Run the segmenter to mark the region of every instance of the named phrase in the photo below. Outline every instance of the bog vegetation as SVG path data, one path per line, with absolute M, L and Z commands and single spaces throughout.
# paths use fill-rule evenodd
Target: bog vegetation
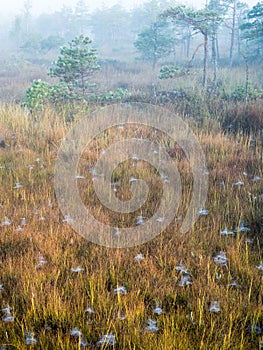
M 82 0 L 73 8 L 63 7 L 60 11 L 35 17 L 31 15 L 30 1 L 25 2 L 23 13 L 12 19 L 10 32 L 2 30 L 2 48 L 0 72 L 1 103 L 0 108 L 0 192 L 0 349 L 89 349 L 106 348 L 134 350 L 239 349 L 247 350 L 263 348 L 263 319 L 262 298 L 263 258 L 262 254 L 263 212 L 262 162 L 263 158 L 263 114 L 262 110 L 263 90 L 262 52 L 263 48 L 263 2 L 251 7 L 235 0 L 209 1 L 206 7 L 198 10 L 164 1 L 152 0 L 128 11 L 119 5 L 90 12 Z M 151 190 L 148 200 L 141 209 L 128 215 L 109 212 L 99 201 L 93 188 L 93 167 L 105 148 L 116 140 L 140 137 L 156 141 L 163 145 L 179 169 L 183 190 L 183 199 L 175 219 L 162 234 L 144 245 L 120 250 L 101 247 L 88 242 L 71 228 L 69 216 L 64 217 L 59 209 L 54 192 L 54 166 L 61 143 L 76 121 L 106 105 L 120 102 L 126 103 L 139 102 L 155 104 L 181 116 L 192 128 L 205 153 L 209 175 L 209 189 L 205 207 L 200 209 L 200 218 L 186 235 L 180 234 L 180 227 L 191 199 L 193 178 L 187 157 L 182 150 L 164 137 L 157 140 L 151 128 L 133 125 L 113 128 L 101 134 L 83 153 L 76 178 L 83 201 L 99 221 L 119 227 L 143 225 L 159 202 L 162 191 L 162 181 L 150 165 L 135 158 L 119 165 L 114 173 L 113 188 L 119 199 L 129 200 L 131 178 L 144 178 Z M 116 113 L 116 125 L 121 116 Z

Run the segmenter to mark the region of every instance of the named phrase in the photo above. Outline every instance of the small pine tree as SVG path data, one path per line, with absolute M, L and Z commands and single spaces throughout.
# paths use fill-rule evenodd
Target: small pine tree
M 62 47 L 60 51 L 60 55 L 57 60 L 54 64 L 50 69 L 50 76 L 59 78 L 60 82 L 62 82 L 66 84 L 71 92 L 77 96 L 82 96 L 80 97 L 85 98 L 91 85 L 89 79 L 100 67 L 98 63 L 97 52 L 95 48 L 89 47 L 92 42 L 88 37 L 81 35 L 73 39 L 69 44 L 69 46 Z
M 169 55 L 172 51 L 174 46 L 174 40 L 171 36 L 168 30 L 167 22 L 155 22 L 150 25 L 150 27 L 144 30 L 138 34 L 138 38 L 135 42 L 134 45 L 141 54 L 141 58 L 152 63 L 153 70 L 155 68 L 158 60 Z
M 248 12 L 247 17 L 245 23 L 242 24 L 240 28 L 242 31 L 242 37 L 247 43 L 247 53 L 248 57 L 255 59 L 260 59 L 262 62 L 263 44 L 263 2 L 261 2 L 256 5 Z

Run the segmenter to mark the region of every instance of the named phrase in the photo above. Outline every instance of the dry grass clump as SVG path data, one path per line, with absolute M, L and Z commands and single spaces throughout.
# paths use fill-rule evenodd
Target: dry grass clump
M 222 126 L 226 129 L 230 129 L 236 132 L 241 130 L 247 134 L 252 133 L 256 133 L 263 129 L 263 117 L 262 102 L 261 100 L 254 102 L 244 106 L 244 103 L 240 103 L 232 104 L 227 107 L 224 117 L 222 121 Z
M 0 149 L 1 162 L 0 269 L 0 302 L 1 310 L 10 305 L 9 316 L 15 319 L 6 323 L 7 310 L 3 310 L 0 322 L 0 344 L 10 344 L 8 348 L 26 349 L 30 343 L 40 349 L 96 349 L 108 340 L 114 349 L 161 349 L 165 350 L 206 349 L 256 349 L 262 337 L 263 318 L 262 309 L 262 175 L 262 165 L 261 150 L 259 146 L 251 147 L 248 138 L 225 137 L 224 133 L 195 130 L 206 155 L 209 172 L 209 191 L 206 206 L 209 214 L 200 217 L 190 232 L 184 235 L 180 234 L 180 216 L 184 216 L 191 197 L 192 174 L 187 159 L 167 148 L 177 165 L 182 177 L 184 198 L 174 221 L 163 233 L 150 242 L 141 246 L 120 250 L 109 249 L 91 244 L 75 233 L 60 212 L 55 197 L 53 183 L 53 168 L 60 143 L 70 126 L 48 109 L 38 121 L 34 120 L 17 106 L 0 106 L 0 130 L 5 139 L 6 147 Z M 112 129 L 84 153 L 78 169 L 85 178 L 79 181 L 82 197 L 86 205 L 99 220 L 117 225 L 134 226 L 137 213 L 124 216 L 111 213 L 101 206 L 93 191 L 90 171 L 102 149 L 118 136 L 118 129 Z M 161 184 L 155 169 L 143 162 L 133 167 L 134 161 L 122 164 L 116 170 L 116 176 L 120 181 L 119 198 L 129 198 L 129 177 L 143 177 L 150 184 L 151 194 L 140 215 L 151 214 L 161 193 Z M 128 129 L 122 133 L 124 138 L 134 137 L 138 129 Z M 116 294 L 116 288 L 122 286 L 126 292 Z M 150 136 L 149 130 L 140 129 L 140 134 Z M 220 234 L 226 228 L 234 234 Z M 220 309 L 212 309 L 212 305 L 218 305 Z

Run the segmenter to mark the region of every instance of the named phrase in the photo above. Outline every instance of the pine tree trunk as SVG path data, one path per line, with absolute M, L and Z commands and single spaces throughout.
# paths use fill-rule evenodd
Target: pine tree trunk
M 213 88 L 215 88 L 217 83 L 217 60 L 216 43 L 216 34 L 213 34 L 212 37 L 212 54 L 213 70 Z
M 233 3 L 233 14 L 232 21 L 231 36 L 230 53 L 230 60 L 229 64 L 230 68 L 232 67 L 233 63 L 233 57 L 234 43 L 235 39 L 236 21 L 236 10 L 237 0 L 234 0 Z
M 217 60 L 218 62 L 220 59 L 220 55 L 219 44 L 218 35 L 216 35 L 216 46 Z
M 241 40 L 240 35 L 240 31 L 238 28 L 238 56 L 240 60 L 241 54 Z
M 204 55 L 203 72 L 203 84 L 202 84 L 205 89 L 207 86 L 207 76 L 208 60 L 208 35 L 206 31 L 204 34 Z
M 186 54 L 187 58 L 189 58 L 190 50 L 191 35 L 191 32 L 189 28 L 187 35 L 187 49 Z
M 248 61 L 246 57 L 244 57 L 246 66 L 246 91 L 245 102 L 246 106 L 248 102 L 249 88 L 249 74 Z

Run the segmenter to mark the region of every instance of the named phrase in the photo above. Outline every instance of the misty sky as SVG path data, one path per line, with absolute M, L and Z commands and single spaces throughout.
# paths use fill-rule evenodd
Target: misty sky
M 38 14 L 44 12 L 53 12 L 60 9 L 63 4 L 74 7 L 78 0 L 31 0 L 32 8 L 32 14 Z M 117 3 L 121 4 L 127 8 L 129 8 L 140 4 L 144 2 L 144 0 L 95 0 L 87 0 L 86 2 L 89 8 L 92 10 L 104 4 L 108 7 Z M 1 15 L 14 13 L 16 14 L 22 11 L 25 0 L 0 0 L 1 6 Z M 202 6 L 205 2 L 205 0 L 183 0 L 177 2 L 181 3 L 185 3 L 187 5 L 191 5 L 195 7 L 198 5 L 198 7 Z M 246 2 L 251 6 L 255 5 L 260 0 L 247 0 Z

